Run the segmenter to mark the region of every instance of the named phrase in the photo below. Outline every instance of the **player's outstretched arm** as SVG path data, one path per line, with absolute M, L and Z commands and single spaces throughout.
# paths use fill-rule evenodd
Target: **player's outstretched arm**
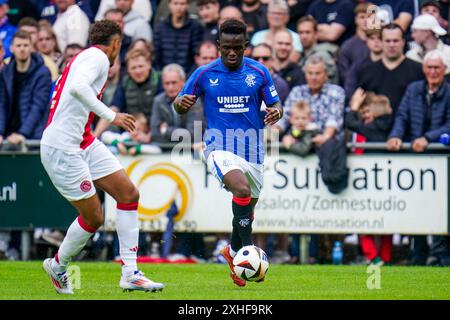
M 266 114 L 264 118 L 264 123 L 267 125 L 273 125 L 279 120 L 283 117 L 283 110 L 282 106 L 280 102 L 277 102 L 272 105 L 268 106 L 266 109 Z
M 194 95 L 184 94 L 186 95 L 179 96 L 175 99 L 174 104 L 175 111 L 180 114 L 183 114 L 189 111 L 191 107 L 196 103 L 197 97 Z

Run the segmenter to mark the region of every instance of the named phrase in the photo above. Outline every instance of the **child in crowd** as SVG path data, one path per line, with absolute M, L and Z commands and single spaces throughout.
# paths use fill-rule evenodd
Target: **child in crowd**
M 356 91 L 351 101 L 350 106 L 351 110 L 346 115 L 345 121 L 347 128 L 365 137 L 365 141 L 372 142 L 385 142 L 392 126 L 393 117 L 389 99 L 385 96 L 381 95 L 377 95 L 371 92 L 365 92 L 360 88 L 356 90 Z
M 290 123 L 291 127 L 289 132 L 283 137 L 282 143 L 285 148 L 290 152 L 303 157 L 310 153 L 313 148 L 313 138 L 318 132 L 317 125 L 312 120 L 311 109 L 308 103 L 304 101 L 299 101 L 293 105 L 290 117 Z
M 136 113 L 132 115 L 136 118 L 136 131 L 133 133 L 126 132 L 120 133 L 110 131 L 106 131 L 102 134 L 101 139 L 104 143 L 111 146 L 111 150 L 114 154 L 131 155 L 133 156 L 141 154 L 151 154 L 160 153 L 161 149 L 158 147 L 153 145 L 149 145 L 151 138 L 150 130 L 147 117 L 142 113 Z

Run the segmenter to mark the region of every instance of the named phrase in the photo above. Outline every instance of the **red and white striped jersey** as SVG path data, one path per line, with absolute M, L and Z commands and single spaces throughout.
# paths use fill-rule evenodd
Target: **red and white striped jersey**
M 110 64 L 107 55 L 97 47 L 93 46 L 84 50 L 77 55 L 68 63 L 59 79 L 57 80 L 51 102 L 49 119 L 41 140 L 41 144 L 72 152 L 78 152 L 85 149 L 93 142 L 95 138 L 91 133 L 91 125 L 94 118 L 95 114 L 111 122 L 114 120 L 115 113 L 100 101 L 104 88 L 105 88 Z

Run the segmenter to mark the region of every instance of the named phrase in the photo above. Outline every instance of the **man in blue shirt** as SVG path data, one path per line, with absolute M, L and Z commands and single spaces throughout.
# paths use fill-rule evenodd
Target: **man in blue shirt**
M 264 125 L 273 125 L 281 118 L 283 113 L 279 98 L 268 70 L 259 62 L 243 57 L 248 42 L 245 24 L 235 19 L 227 20 L 220 26 L 218 46 L 222 57 L 197 69 L 190 77 L 174 103 L 175 110 L 181 114 L 189 111 L 199 97 L 203 96 L 207 129 L 204 136 L 206 146 L 205 155 L 209 169 L 216 177 L 233 195 L 232 207 L 233 213 L 233 228 L 231 236 L 231 244 L 223 249 L 221 253 L 229 263 L 232 281 L 239 286 L 244 286 L 246 282 L 234 273 L 232 260 L 240 248 L 252 244 L 252 231 L 253 211 L 259 196 L 263 180 L 264 136 Z M 265 111 L 260 111 L 263 103 L 266 107 Z

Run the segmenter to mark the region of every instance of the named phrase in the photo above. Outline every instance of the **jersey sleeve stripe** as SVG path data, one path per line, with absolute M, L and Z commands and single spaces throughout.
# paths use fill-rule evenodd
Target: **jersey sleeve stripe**
M 196 88 L 201 77 L 205 72 L 211 69 L 217 65 L 218 64 L 214 64 L 214 65 L 204 69 L 204 70 L 200 72 L 195 81 L 193 89 L 193 93 L 191 94 L 195 95 L 196 89 Z

